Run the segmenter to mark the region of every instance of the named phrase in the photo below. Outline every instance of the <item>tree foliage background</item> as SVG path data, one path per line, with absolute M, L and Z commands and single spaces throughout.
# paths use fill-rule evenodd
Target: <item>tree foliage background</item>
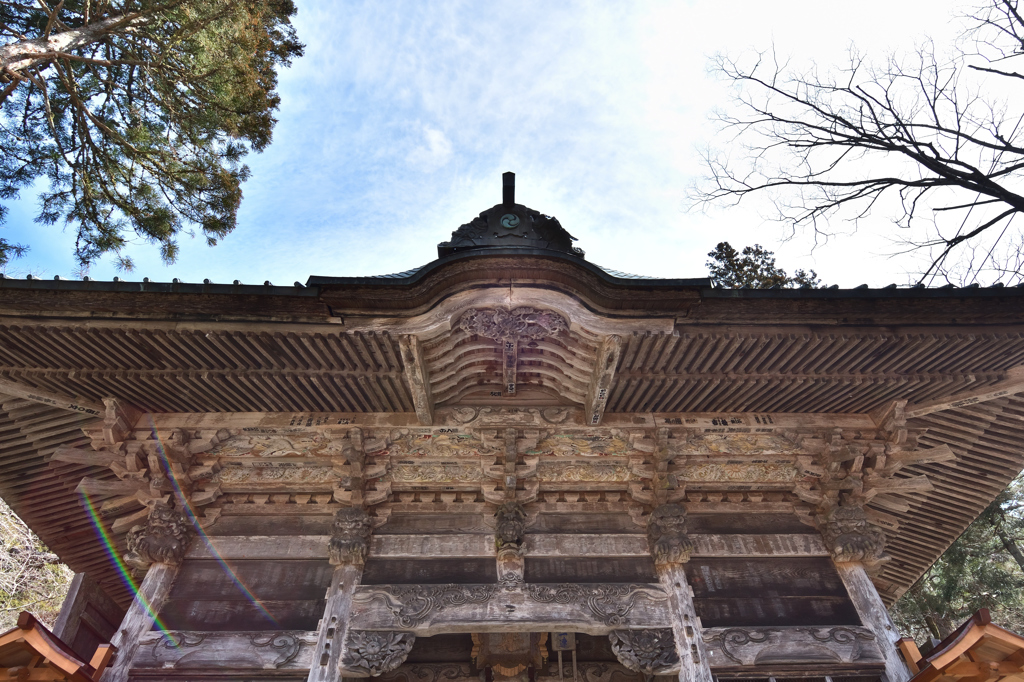
M 132 240 L 155 243 L 166 263 L 174 260 L 178 252 L 176 237 L 183 231 L 199 230 L 211 246 L 234 229 L 248 168 L 241 161 L 250 150 L 261 151 L 269 144 L 278 106 L 277 69 L 303 53 L 289 19 L 296 12 L 293 0 L 0 0 L 0 202 L 10 200 L 42 179 L 38 224 L 65 223 L 77 232 L 76 257 L 82 269 L 105 254 L 112 254 L 124 270 L 133 267 L 125 248 Z M 0 267 L 28 248 L 0 238 Z M 0 203 L 0 222 L 7 211 Z
M 905 635 L 912 636 L 920 643 L 932 638 L 943 639 L 981 607 L 990 609 L 994 623 L 1017 633 L 1024 633 L 1024 487 L 1024 476 L 1019 476 L 949 548 L 925 574 L 891 609 L 894 621 Z
M 74 574 L 55 554 L 51 553 L 28 526 L 0 499 L 0 632 L 13 628 L 21 611 L 26 610 L 34 614 L 47 626 L 53 626 Z

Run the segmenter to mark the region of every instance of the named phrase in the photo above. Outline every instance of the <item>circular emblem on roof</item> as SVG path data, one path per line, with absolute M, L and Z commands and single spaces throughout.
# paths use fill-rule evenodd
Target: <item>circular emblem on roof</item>
M 509 213 L 502 216 L 500 220 L 500 224 L 504 227 L 508 229 L 514 229 L 520 225 L 520 219 L 517 215 Z

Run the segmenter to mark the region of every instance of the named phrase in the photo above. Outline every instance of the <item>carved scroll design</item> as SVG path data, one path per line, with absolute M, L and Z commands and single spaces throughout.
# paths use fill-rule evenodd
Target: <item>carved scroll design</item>
M 628 615 L 634 607 L 639 599 L 647 599 L 653 601 L 667 601 L 667 595 L 657 586 L 642 584 L 560 584 L 556 585 L 534 584 L 526 584 L 526 595 L 531 599 L 540 603 L 579 604 L 586 607 L 603 623 L 608 626 L 616 626 L 624 624 Z
M 674 471 L 679 480 L 698 482 L 774 482 L 779 483 L 796 481 L 798 472 L 795 460 L 786 462 L 752 463 L 720 463 L 708 462 L 683 464 Z
M 613 630 L 609 635 L 612 649 L 619 661 L 628 669 L 642 673 L 647 676 L 665 674 L 678 671 L 680 663 L 672 628 L 633 630 Z
M 486 603 L 491 599 L 499 587 L 493 584 L 471 585 L 451 585 L 425 586 L 412 585 L 408 586 L 397 585 L 377 586 L 369 593 L 356 593 L 354 601 L 371 601 L 379 598 L 386 608 L 397 620 L 402 628 L 413 628 L 422 623 L 435 611 L 442 611 L 447 607 L 475 603 Z
M 512 309 L 492 308 L 470 309 L 465 312 L 459 322 L 459 328 L 468 333 L 497 340 L 522 338 L 536 340 L 555 335 L 568 329 L 568 324 L 564 317 L 555 312 L 527 307 L 520 307 Z
M 884 659 L 874 634 L 864 627 L 845 627 L 793 628 L 730 628 L 705 630 L 704 637 L 710 648 L 720 650 L 725 657 L 737 664 L 746 666 L 770 663 L 796 663 L 867 664 L 880 666 L 884 664 Z
M 256 668 L 269 670 L 279 668 L 296 658 L 302 643 L 298 636 L 288 633 L 240 633 L 247 641 L 247 645 L 225 647 L 219 640 L 237 638 L 234 634 L 219 638 L 219 633 L 165 632 L 152 648 L 152 657 L 165 668 L 184 669 L 223 669 Z
M 152 506 L 145 526 L 139 525 L 132 528 L 127 534 L 126 541 L 128 551 L 124 556 L 124 561 L 135 568 L 146 569 L 153 563 L 164 563 L 175 566 L 180 565 L 195 534 L 192 525 L 183 513 L 161 502 L 157 502 Z
M 225 486 L 252 486 L 257 488 L 262 485 L 289 484 L 327 484 L 345 486 L 350 484 L 348 477 L 343 477 L 330 466 L 225 466 L 211 478 L 213 482 Z
M 789 437 L 779 434 L 711 434 L 703 433 L 694 435 L 670 446 L 670 453 L 687 455 L 694 454 L 706 455 L 711 454 L 752 455 L 773 454 L 796 454 L 805 452 L 807 447 L 800 436 Z
M 414 645 L 416 635 L 406 632 L 383 631 L 349 630 L 346 638 L 345 647 L 341 661 L 341 666 L 347 675 L 361 677 L 375 677 L 398 668 L 404 661 Z

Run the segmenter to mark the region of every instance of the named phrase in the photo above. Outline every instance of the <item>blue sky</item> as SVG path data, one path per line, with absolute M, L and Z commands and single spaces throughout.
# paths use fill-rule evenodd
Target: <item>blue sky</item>
M 92 267 L 91 277 L 226 282 L 289 284 L 312 275 L 373 275 L 406 270 L 436 258 L 436 244 L 501 197 L 501 172 L 517 172 L 517 201 L 558 218 L 593 262 L 619 270 L 663 277 L 704 277 L 707 251 L 724 239 L 739 247 L 756 242 L 775 250 L 784 268 L 812 267 L 828 282 L 842 285 L 906 283 L 913 262 L 883 257 L 893 250 L 884 219 L 817 249 L 808 235 L 781 244 L 784 229 L 763 219 L 758 205 L 703 214 L 684 211 L 686 188 L 701 172 L 697 148 L 717 139 L 708 113 L 726 102 L 726 89 L 706 72 L 709 54 L 775 47 L 781 53 L 824 64 L 840 61 L 851 40 L 870 53 L 910 47 L 925 33 L 947 41 L 955 28 L 951 0 L 820 0 L 644 2 L 314 2 L 299 0 L 298 30 L 307 54 L 281 75 L 282 102 L 273 144 L 265 153 L 248 157 L 252 170 L 236 231 L 211 250 L 200 238 L 182 237 L 179 263 L 162 266 L 155 248 L 142 242 L 131 250 L 136 271 L 120 274 L 108 259 Z M 7 267 L 8 275 L 72 276 L 72 233 L 33 224 L 34 200 L 28 195 L 13 207 L 1 236 L 32 246 L 29 255 Z

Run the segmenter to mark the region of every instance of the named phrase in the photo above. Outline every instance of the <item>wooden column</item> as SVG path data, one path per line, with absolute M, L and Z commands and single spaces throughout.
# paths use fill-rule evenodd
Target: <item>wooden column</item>
M 683 566 L 689 559 L 694 547 L 686 532 L 686 513 L 684 508 L 676 504 L 662 504 L 654 510 L 649 518 L 647 530 L 649 548 L 655 563 L 662 586 L 669 596 L 669 603 L 672 616 L 674 638 L 680 662 L 680 670 L 678 678 L 681 682 L 713 682 L 701 625 L 695 610 L 692 593 Z
M 128 680 L 130 666 L 138 648 L 140 638 L 151 630 L 156 617 L 166 600 L 177 572 L 177 566 L 161 563 L 155 563 L 149 569 L 134 599 L 111 642 L 116 648 L 115 659 L 102 675 L 101 682 L 124 682 Z
M 335 568 L 328 594 L 324 616 L 320 624 L 317 645 L 310 667 L 308 682 L 337 682 L 342 676 L 339 672 L 339 665 L 343 652 L 345 639 L 348 629 L 353 595 L 360 582 L 363 568 L 361 564 L 344 564 Z
M 308 682 L 337 682 L 342 678 L 341 663 L 347 634 L 349 629 L 353 595 L 361 580 L 363 566 L 369 550 L 369 540 L 372 530 L 371 522 L 366 511 L 358 506 L 340 509 L 335 516 L 332 534 L 328 548 L 331 563 L 336 566 L 328 593 L 324 615 L 320 623 L 317 644 L 310 667 Z
M 873 632 L 886 661 L 886 672 L 889 682 L 906 682 L 911 678 L 911 674 L 898 650 L 897 645 L 900 636 L 874 585 L 860 562 L 836 562 L 835 566 L 864 625 Z
M 678 563 L 658 565 L 658 573 L 662 586 L 669 595 L 669 602 L 673 620 L 673 630 L 681 667 L 678 678 L 682 682 L 713 682 L 705 645 L 702 635 L 702 629 L 694 607 L 692 591 L 688 583 L 683 565 Z

